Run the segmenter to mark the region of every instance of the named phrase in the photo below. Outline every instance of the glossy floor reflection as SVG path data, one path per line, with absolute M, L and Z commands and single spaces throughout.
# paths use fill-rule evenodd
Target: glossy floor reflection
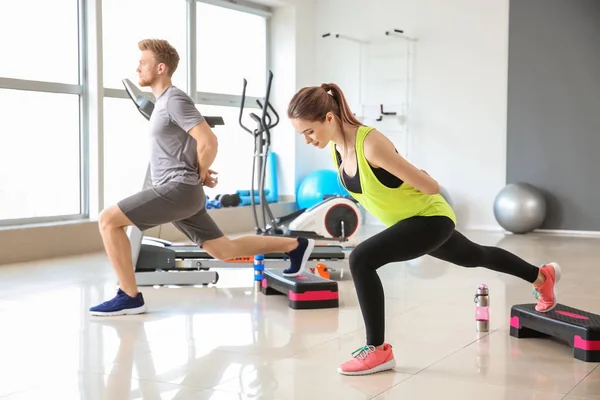
M 144 315 L 106 318 L 88 316 L 88 307 L 113 296 L 116 288 L 114 275 L 103 254 L 0 267 L 0 400 L 9 399 L 303 399 L 510 399 L 600 399 L 600 370 L 597 363 L 578 362 L 568 346 L 549 340 L 511 338 L 507 332 L 511 304 L 532 301 L 530 285 L 517 279 L 482 269 L 468 270 L 427 257 L 405 263 L 391 264 L 379 270 L 386 289 L 387 340 L 393 344 L 397 361 L 396 370 L 367 377 L 348 377 L 337 374 L 337 365 L 349 358 L 352 351 L 363 344 L 365 332 L 347 264 L 328 265 L 345 273 L 339 282 L 341 301 L 340 309 L 294 311 L 288 308 L 284 296 L 265 296 L 252 290 L 252 268 L 222 270 L 220 282 L 214 287 L 142 288 L 150 312 Z M 506 248 L 535 264 L 557 260 L 565 272 L 560 287 L 560 302 L 600 314 L 600 296 L 596 261 L 600 255 L 600 238 L 562 237 L 543 235 L 507 236 L 491 233 L 463 232 L 478 243 Z M 490 287 L 492 323 L 490 333 L 475 332 L 473 295 L 477 284 L 484 282 Z

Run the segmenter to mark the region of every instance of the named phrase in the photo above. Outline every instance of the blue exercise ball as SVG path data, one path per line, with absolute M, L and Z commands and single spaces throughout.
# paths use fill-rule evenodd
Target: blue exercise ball
M 297 200 L 299 208 L 309 208 L 317 204 L 323 200 L 325 195 L 332 195 L 349 196 L 349 192 L 344 187 L 340 181 L 336 171 L 323 169 L 315 171 L 306 176 L 301 183 L 298 189 L 297 196 Z

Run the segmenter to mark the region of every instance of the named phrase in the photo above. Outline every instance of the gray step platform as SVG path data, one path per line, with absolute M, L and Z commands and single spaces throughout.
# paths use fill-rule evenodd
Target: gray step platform
M 282 294 L 288 297 L 289 303 L 289 307 L 293 309 L 311 309 L 334 308 L 339 307 L 338 286 L 337 282 L 319 276 L 306 271 L 295 277 L 290 277 L 284 276 L 282 270 L 278 269 L 266 269 L 263 275 L 262 286 L 262 293 L 266 295 Z
M 510 330 L 510 335 L 517 338 L 535 338 L 552 337 L 567 343 L 573 348 L 574 358 L 587 362 L 600 362 L 600 315 L 591 313 L 561 304 L 557 304 L 553 310 L 542 313 L 535 310 L 535 304 L 521 304 L 511 307 Z

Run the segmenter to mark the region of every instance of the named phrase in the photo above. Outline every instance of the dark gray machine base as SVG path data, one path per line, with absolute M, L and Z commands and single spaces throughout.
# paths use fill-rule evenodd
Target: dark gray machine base
M 173 246 L 167 241 L 151 238 L 144 238 L 146 243 L 142 243 L 138 255 L 135 268 L 136 280 L 139 286 L 168 285 L 205 285 L 218 283 L 219 275 L 210 268 L 226 268 L 239 267 L 239 263 L 233 263 L 216 260 L 198 246 Z M 337 261 L 346 258 L 341 246 L 316 246 L 308 260 L 320 260 Z M 285 260 L 285 253 L 268 253 L 264 255 L 266 261 Z M 309 275 L 335 284 L 335 290 L 337 293 L 337 283 L 317 276 L 313 274 L 307 273 Z

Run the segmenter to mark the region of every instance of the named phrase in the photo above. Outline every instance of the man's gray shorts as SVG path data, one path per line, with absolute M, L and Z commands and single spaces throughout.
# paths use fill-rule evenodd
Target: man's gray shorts
M 165 184 L 144 190 L 124 199 L 117 203 L 118 207 L 132 222 L 136 227 L 142 231 L 167 223 L 171 223 L 192 241 L 200 246 L 205 241 L 222 237 L 223 233 L 206 211 L 206 197 L 202 184 L 192 185 L 176 182 L 169 182 Z

